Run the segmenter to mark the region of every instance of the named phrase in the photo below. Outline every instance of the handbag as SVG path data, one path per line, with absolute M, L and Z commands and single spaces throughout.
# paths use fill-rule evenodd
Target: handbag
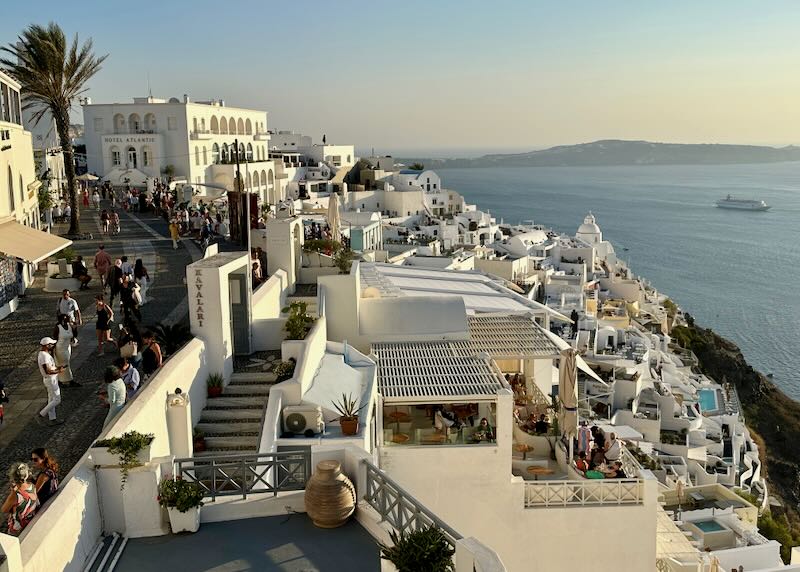
M 120 349 L 120 356 L 126 358 L 130 358 L 134 356 L 138 353 L 138 347 L 136 341 L 130 341 L 123 345 Z

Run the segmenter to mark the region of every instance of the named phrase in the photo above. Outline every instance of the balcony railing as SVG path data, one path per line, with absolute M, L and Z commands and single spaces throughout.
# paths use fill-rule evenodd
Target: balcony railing
M 525 508 L 546 508 L 580 506 L 643 505 L 644 485 L 642 479 L 607 479 L 603 480 L 534 481 L 525 482 Z
M 198 140 L 202 139 L 203 140 L 210 139 L 212 135 L 211 130 L 194 130 L 190 132 L 190 138 L 194 140 Z
M 367 460 L 361 460 L 366 469 L 366 492 L 362 498 L 379 513 L 383 521 L 388 523 L 399 533 L 410 531 L 433 524 L 441 530 L 450 545 L 455 549 L 456 542 L 463 537 L 441 520 L 383 472 Z
M 307 481 L 311 474 L 311 456 L 308 450 L 242 455 L 223 455 L 176 459 L 174 463 L 174 475 L 185 480 L 199 483 L 205 492 L 205 496 L 214 500 L 219 496 L 241 495 L 244 500 L 248 495 L 270 493 L 276 496 L 279 492 L 304 490 Z

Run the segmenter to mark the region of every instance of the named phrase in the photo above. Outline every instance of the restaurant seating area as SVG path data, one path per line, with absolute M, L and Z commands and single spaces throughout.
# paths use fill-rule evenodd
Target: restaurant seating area
M 495 443 L 495 408 L 493 404 L 483 403 L 464 404 L 388 405 L 384 407 L 383 418 L 384 445 L 490 445 Z M 486 419 L 486 426 L 481 425 L 481 419 Z

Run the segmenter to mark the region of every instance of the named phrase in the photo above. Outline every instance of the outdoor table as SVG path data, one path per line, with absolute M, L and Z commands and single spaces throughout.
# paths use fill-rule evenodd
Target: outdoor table
M 446 439 L 446 435 L 437 433 L 436 434 L 428 435 L 422 438 L 422 442 L 426 444 L 442 444 Z
M 585 472 L 585 474 L 586 478 L 591 479 L 603 479 L 606 477 L 605 476 L 602 472 L 594 470 L 590 470 Z
M 538 480 L 540 475 L 552 475 L 555 471 L 546 467 L 538 466 L 539 465 L 534 465 L 527 468 L 527 472 L 534 475 L 534 480 Z

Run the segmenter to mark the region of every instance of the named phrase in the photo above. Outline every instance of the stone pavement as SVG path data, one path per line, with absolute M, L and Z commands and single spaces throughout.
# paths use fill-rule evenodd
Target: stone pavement
M 92 233 L 93 239 L 74 241 L 73 249 L 82 256 L 93 277 L 89 290 L 72 293 L 80 305 L 84 324 L 79 331 L 79 345 L 73 349 L 71 363 L 74 377 L 83 387 L 62 389 L 62 401 L 57 410 L 58 418 L 66 422 L 54 428 L 38 423 L 35 417 L 46 402 L 46 391 L 37 367 L 38 341 L 45 336 L 51 336 L 55 321 L 55 305 L 60 294 L 43 292 L 45 270 L 38 271 L 33 286 L 27 290 L 17 312 L 0 321 L 0 380 L 4 382 L 11 402 L 5 405 L 5 422 L 0 427 L 0 491 L 7 490 L 6 469 L 13 461 L 29 461 L 31 448 L 45 446 L 60 463 L 62 479 L 100 433 L 107 410 L 97 396 L 103 385 L 103 371 L 119 353 L 107 345 L 105 356 L 97 357 L 96 350 L 94 297 L 100 290 L 99 280 L 93 267 L 93 256 L 102 242 L 113 259 L 127 255 L 131 263 L 141 257 L 152 278 L 145 305 L 141 307 L 143 328 L 161 322 L 173 324 L 188 316 L 185 282 L 185 267 L 202 254 L 189 240 L 179 250 L 173 250 L 166 222 L 149 213 L 134 215 L 120 210 L 121 234 L 106 238 L 100 233 L 99 211 L 90 207 L 82 210 L 81 227 L 83 232 Z M 115 299 L 115 322 L 119 323 L 121 312 Z M 53 229 L 58 233 L 66 232 L 66 224 Z

